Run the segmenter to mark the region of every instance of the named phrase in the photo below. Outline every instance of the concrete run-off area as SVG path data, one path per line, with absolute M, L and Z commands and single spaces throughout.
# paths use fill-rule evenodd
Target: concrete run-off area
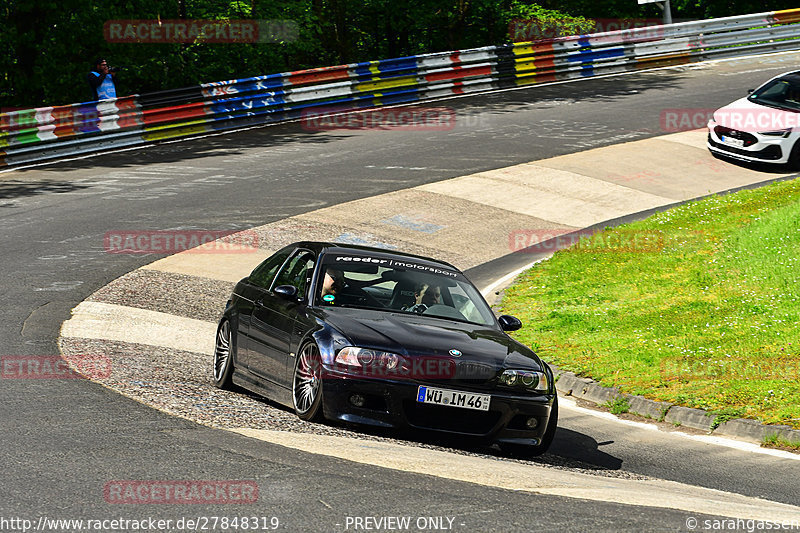
M 798 518 L 799 508 L 672 482 L 649 480 L 590 481 L 586 474 L 548 473 L 542 483 L 507 486 L 501 479 L 541 479 L 538 471 L 528 476 L 484 475 L 499 467 L 495 458 L 472 457 L 468 469 L 451 468 L 443 450 L 405 451 L 395 442 L 343 439 L 351 433 L 311 424 L 298 425 L 293 414 L 249 397 L 215 389 L 210 378 L 216 320 L 233 285 L 273 251 L 298 240 L 318 240 L 377 246 L 440 258 L 466 270 L 563 234 L 640 212 L 662 208 L 702 196 L 788 177 L 791 173 L 766 173 L 714 159 L 705 148 L 706 131 L 697 130 L 617 145 L 463 176 L 320 209 L 248 230 L 257 235 L 252 253 L 179 253 L 154 262 L 115 280 L 76 307 L 61 329 L 61 349 L 66 355 L 107 350 L 113 366 L 109 376 L 95 380 L 110 388 L 169 413 L 291 447 L 413 472 L 424 463 L 424 473 L 479 483 L 497 481 L 503 487 L 534 492 L 673 508 L 733 517 Z M 564 373 L 558 383 L 561 392 L 603 404 L 617 393 Z M 684 413 L 683 408 L 656 404 L 635 396 L 629 400 L 638 413 L 656 418 L 705 421 L 705 413 Z M 733 420 L 717 428 L 729 436 L 743 436 Z M 172 373 L 169 369 L 176 357 L 181 367 Z M 196 301 L 187 302 L 187 295 L 197 295 Z M 163 290 L 147 289 L 155 284 Z

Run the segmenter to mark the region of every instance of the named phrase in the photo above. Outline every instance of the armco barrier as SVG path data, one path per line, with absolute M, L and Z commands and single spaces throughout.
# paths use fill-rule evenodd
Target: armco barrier
M 247 126 L 296 119 L 309 110 L 321 110 L 327 114 L 376 106 L 417 102 L 440 97 L 690 63 L 704 60 L 800 49 L 800 8 L 782 11 L 568 37 L 360 63 L 203 84 L 199 86 L 80 104 L 15 111 L 0 115 L 0 166 L 11 166 Z

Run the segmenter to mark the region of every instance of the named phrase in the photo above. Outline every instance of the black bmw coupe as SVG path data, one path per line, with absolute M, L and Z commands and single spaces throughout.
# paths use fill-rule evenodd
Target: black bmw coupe
M 539 455 L 549 448 L 556 430 L 558 409 L 552 371 L 533 351 L 504 333 L 521 328 L 521 321 L 505 314 L 497 319 L 477 289 L 458 269 L 445 262 L 388 250 L 321 242 L 300 242 L 287 246 L 268 258 L 236 285 L 218 327 L 214 360 L 214 381 L 219 388 L 229 388 L 234 384 L 292 408 L 304 420 L 328 419 L 388 428 L 410 428 L 468 436 L 499 444 L 513 454 Z

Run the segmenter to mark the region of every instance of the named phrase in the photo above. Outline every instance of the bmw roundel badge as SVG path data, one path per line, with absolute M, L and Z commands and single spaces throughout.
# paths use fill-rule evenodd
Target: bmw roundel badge
M 458 357 L 460 357 L 462 354 L 463 353 L 459 350 L 455 349 L 451 349 L 449 352 L 451 356 Z

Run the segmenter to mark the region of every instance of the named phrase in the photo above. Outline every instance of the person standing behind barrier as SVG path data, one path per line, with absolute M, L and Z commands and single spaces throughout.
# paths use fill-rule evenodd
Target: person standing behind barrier
M 94 100 L 98 100 L 112 98 L 116 98 L 116 89 L 114 79 L 116 75 L 117 69 L 109 68 L 106 59 L 100 58 L 95 61 L 93 70 L 88 75 L 88 81 L 92 94 Z

